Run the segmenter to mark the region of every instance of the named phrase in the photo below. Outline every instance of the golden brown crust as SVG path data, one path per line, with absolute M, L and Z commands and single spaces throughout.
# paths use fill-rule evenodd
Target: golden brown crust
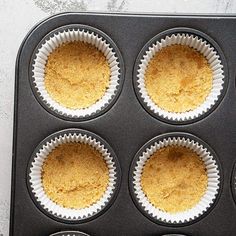
M 105 93 L 109 85 L 110 77 L 110 70 L 109 65 L 103 53 L 99 51 L 96 47 L 90 44 L 78 41 L 80 42 L 72 42 L 63 44 L 54 50 L 48 57 L 45 69 L 45 87 L 50 96 L 56 101 L 63 106 L 72 109 L 86 108 L 97 102 Z
M 106 190 L 109 181 L 108 172 L 108 168 L 101 154 L 92 147 L 86 144 L 78 143 L 67 143 L 59 146 L 49 154 L 43 165 L 42 181 L 44 190 L 49 198 L 56 203 L 64 207 L 78 209 L 88 207 L 100 199 Z
M 203 103 L 210 92 L 212 88 L 213 73 L 207 60 L 202 54 L 189 46 L 177 45 L 172 45 L 164 48 L 157 52 L 153 58 L 149 61 L 145 75 L 145 84 L 148 94 L 156 105 L 165 110 L 171 112 L 186 112 L 194 109 Z
M 196 205 L 205 193 L 207 186 L 207 175 L 204 163 L 196 153 L 188 148 L 178 146 L 174 146 L 160 149 L 152 155 L 145 165 L 141 179 L 141 185 L 144 192 L 149 200 L 155 207 L 167 212 L 172 213 L 188 210 Z

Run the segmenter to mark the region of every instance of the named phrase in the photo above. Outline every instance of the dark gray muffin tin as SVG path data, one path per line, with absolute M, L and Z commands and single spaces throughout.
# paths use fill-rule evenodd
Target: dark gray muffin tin
M 235 120 L 236 114 L 236 94 L 235 85 L 236 63 L 236 16 L 197 16 L 122 14 L 72 13 L 64 13 L 45 20 L 34 27 L 26 37 L 22 44 L 18 54 L 16 66 L 15 102 L 12 184 L 10 236 L 47 236 L 64 230 L 80 231 L 93 236 L 158 236 L 172 234 L 194 236 L 210 235 L 219 236 L 225 235 L 232 236 L 236 235 L 236 205 L 234 201 L 232 192 L 235 192 L 233 174 L 233 166 L 235 162 L 236 144 L 235 146 L 236 132 Z M 79 24 L 91 26 L 100 30 L 109 36 L 120 50 L 124 63 L 124 83 L 119 98 L 101 114 L 91 119 L 74 121 L 65 118 L 61 118 L 45 109 L 35 97 L 31 87 L 32 71 L 31 65 L 34 55 L 34 51 L 43 38 L 57 28 L 73 24 Z M 161 120 L 149 114 L 140 103 L 135 93 L 133 75 L 135 75 L 135 61 L 141 50 L 150 39 L 164 31 L 178 27 L 191 28 L 198 32 L 202 32 L 216 42 L 222 52 L 221 59 L 224 65 L 225 83 L 224 92 L 217 105 L 209 113 L 199 119 L 183 124 L 175 124 Z M 35 204 L 27 187 L 27 168 L 32 154 L 40 142 L 54 133 L 69 128 L 78 128 L 97 134 L 107 142 L 115 152 L 121 167 L 121 184 L 116 198 L 109 208 L 97 217 L 84 222 L 65 222 L 47 215 Z M 154 137 L 171 132 L 189 133 L 196 136 L 211 147 L 218 157 L 222 175 L 221 182 L 222 186 L 218 200 L 207 214 L 190 224 L 178 225 L 162 224 L 152 221 L 137 208 L 132 199 L 132 190 L 129 186 L 129 172 L 131 164 L 138 150 L 146 143 Z

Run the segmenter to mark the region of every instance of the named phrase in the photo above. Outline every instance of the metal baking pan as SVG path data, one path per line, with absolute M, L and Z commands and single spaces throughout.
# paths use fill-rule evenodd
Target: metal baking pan
M 162 15 L 86 13 L 63 13 L 49 18 L 41 22 L 32 29 L 22 43 L 16 60 L 14 134 L 12 180 L 11 216 L 10 229 L 10 236 L 46 236 L 62 231 L 79 231 L 92 236 L 145 236 L 178 235 L 199 236 L 208 235 L 221 236 L 225 235 L 232 236 L 236 235 L 236 205 L 233 196 L 231 180 L 236 150 L 236 90 L 235 86 L 236 64 L 236 16 Z M 32 70 L 31 66 L 35 50 L 42 39 L 51 32 L 57 28 L 74 24 L 78 24 L 91 26 L 107 34 L 114 42 L 119 49 L 124 62 L 124 82 L 121 91 L 110 107 L 100 114 L 89 119 L 77 120 L 63 118 L 49 111 L 37 99 L 31 86 Z M 120 187 L 116 198 L 109 208 L 94 218 L 81 222 L 62 221 L 44 213 L 34 202 L 27 186 L 27 168 L 32 154 L 40 142 L 54 133 L 69 128 L 83 129 L 96 134 L 106 140 L 114 151 L 120 164 L 122 177 Z M 141 50 L 149 40 L 164 31 L 178 27 L 190 28 L 198 32 L 202 32 L 215 41 L 221 50 L 224 67 L 225 81 L 224 91 L 218 103 L 205 115 L 199 119 L 184 123 L 172 123 L 156 117 L 144 108 L 135 92 L 135 82 L 133 78 L 136 72 L 135 62 Z M 197 220 L 183 225 L 162 224 L 154 221 L 140 211 L 133 200 L 129 183 L 129 172 L 131 164 L 138 150 L 146 143 L 153 138 L 171 132 L 187 133 L 197 137 L 212 148 L 216 154 L 221 168 L 221 187 L 219 196 L 211 210 Z

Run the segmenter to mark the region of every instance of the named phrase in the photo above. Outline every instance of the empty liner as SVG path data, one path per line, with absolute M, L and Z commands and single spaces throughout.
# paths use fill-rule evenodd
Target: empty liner
M 106 143 L 103 143 L 100 139 L 98 140 L 96 136 L 89 133 L 77 131 L 69 131 L 56 135 L 47 141 L 43 141 L 36 149 L 31 158 L 30 164 L 28 168 L 29 176 L 28 182 L 31 193 L 33 197 L 37 204 L 42 209 L 48 213 L 53 216 L 61 219 L 74 221 L 83 220 L 91 217 L 95 215 L 104 209 L 108 204 L 114 196 L 116 190 L 117 190 L 119 179 L 119 169 L 118 164 L 112 150 L 108 147 Z M 65 143 L 69 143 L 70 142 L 84 143 L 91 146 L 101 153 L 108 168 L 109 176 L 109 182 L 106 190 L 102 197 L 95 203 L 88 207 L 80 209 L 72 209 L 63 207 L 57 204 L 50 199 L 45 192 L 43 187 L 42 180 L 42 170 L 43 164 L 47 157 L 50 152 L 58 146 Z
M 198 142 L 187 137 L 168 137 L 164 138 L 159 141 L 155 141 L 149 145 L 144 149 L 138 153 L 137 160 L 134 164 L 132 176 L 132 182 L 135 200 L 142 211 L 147 215 L 153 219 L 157 221 L 172 224 L 178 224 L 187 223 L 191 221 L 196 219 L 205 213 L 211 206 L 214 202 L 219 191 L 220 185 L 220 175 L 219 168 L 212 154 L 208 149 Z M 208 180 L 208 185 L 205 193 L 196 206 L 190 209 L 182 212 L 174 213 L 169 213 L 161 210 L 155 207 L 148 199 L 142 189 L 141 184 L 141 178 L 144 167 L 146 162 L 152 155 L 154 153 L 160 149 L 168 146 L 182 146 L 190 149 L 197 153 L 200 157 L 204 163 L 206 168 Z
M 83 26 L 74 27 L 74 28 L 64 26 L 62 30 L 59 29 L 51 36 L 40 45 L 36 53 L 32 66 L 33 67 L 32 72 L 33 86 L 36 90 L 36 94 L 39 98 L 48 108 L 61 116 L 65 117 L 74 118 L 85 118 L 99 113 L 107 107 L 118 94 L 119 89 L 118 89 L 121 84 L 121 67 L 120 69 L 121 61 L 121 57 L 119 52 L 117 48 L 115 49 L 113 48 L 114 44 L 106 35 L 97 30 L 91 27 Z M 86 108 L 80 109 L 73 109 L 67 108 L 63 106 L 57 102 L 50 96 L 45 87 L 44 79 L 45 73 L 45 68 L 48 57 L 51 52 L 64 43 L 70 42 L 74 42 L 77 41 L 81 41 L 85 43 L 88 43 L 94 46 L 103 53 L 107 60 L 111 71 L 109 86 L 106 91 L 102 98 L 92 105 Z
M 82 232 L 76 231 L 63 231 L 49 235 L 52 236 L 90 236 L 87 234 Z
M 189 33 L 175 33 L 170 35 L 165 36 L 151 44 L 147 48 L 147 50 L 143 52 L 139 61 L 137 61 L 137 75 L 136 73 L 137 87 L 136 89 L 139 94 L 140 99 L 144 104 L 145 107 L 157 116 L 170 121 L 178 122 L 182 122 L 192 120 L 197 118 L 201 116 L 212 108 L 215 104 L 219 98 L 223 89 L 224 81 L 224 75 L 223 66 L 219 55 L 215 48 L 208 42 L 199 36 Z M 161 49 L 171 45 L 185 45 L 195 49 L 203 55 L 207 59 L 210 66 L 213 72 L 213 81 L 212 88 L 210 93 L 202 104 L 193 110 L 185 112 L 170 112 L 161 108 L 152 100 L 147 91 L 145 85 L 145 73 L 148 65 L 150 61 Z

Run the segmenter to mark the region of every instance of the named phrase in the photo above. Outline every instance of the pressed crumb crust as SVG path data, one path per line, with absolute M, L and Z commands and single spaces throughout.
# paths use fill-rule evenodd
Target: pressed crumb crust
M 154 103 L 164 110 L 171 112 L 185 112 L 193 110 L 202 104 L 212 89 L 213 73 L 207 60 L 202 54 L 189 46 L 177 45 L 174 45 L 165 47 L 156 53 L 149 63 L 145 75 L 145 85 L 148 93 Z
M 141 178 L 141 186 L 149 201 L 157 208 L 165 212 L 174 213 L 184 211 L 194 207 L 205 193 L 207 186 L 207 175 L 204 163 L 195 152 L 187 148 L 178 146 L 166 147 L 159 150 L 152 155 L 145 165 Z
M 42 180 L 43 187 L 46 194 L 50 199 L 59 205 L 68 208 L 80 209 L 83 208 L 88 207 L 100 199 L 106 190 L 109 181 L 108 168 L 101 154 L 88 144 L 76 143 L 67 143 L 59 146 L 52 151 L 48 156 L 43 165 Z
M 64 43 L 53 51 L 49 56 L 45 68 L 45 86 L 47 91 L 52 98 L 61 105 L 67 108 L 74 109 L 79 109 L 86 108 L 92 105 L 102 98 L 108 88 L 110 79 L 110 67 L 103 53 L 99 51 L 96 47 L 90 44 L 78 41 L 80 42 L 77 42 Z

